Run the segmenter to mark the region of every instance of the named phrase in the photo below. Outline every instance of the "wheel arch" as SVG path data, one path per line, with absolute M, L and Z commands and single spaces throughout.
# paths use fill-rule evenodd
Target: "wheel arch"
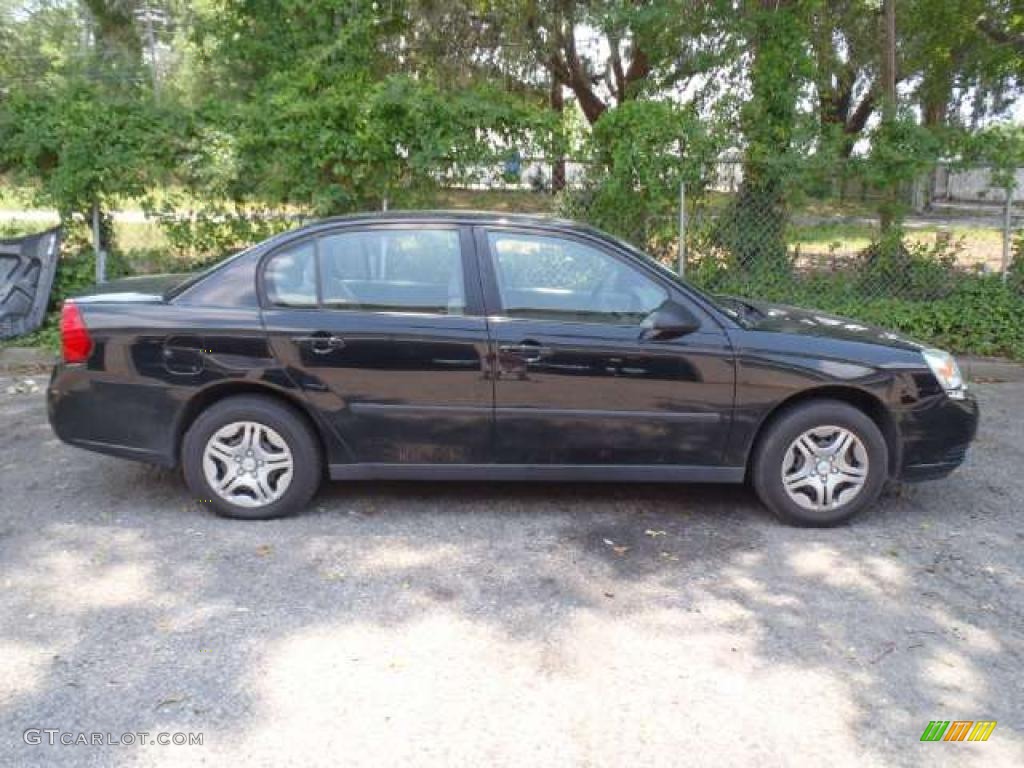
M 323 433 L 316 419 L 301 398 L 284 390 L 269 385 L 246 381 L 226 381 L 204 388 L 188 401 L 178 417 L 174 432 L 173 458 L 180 466 L 182 445 L 185 434 L 201 413 L 216 403 L 228 398 L 241 395 L 259 395 L 276 400 L 292 409 L 306 423 L 314 437 L 315 443 L 320 453 L 322 466 L 326 468 L 328 460 L 328 450 Z
M 899 431 L 895 420 L 883 401 L 875 395 L 865 390 L 854 387 L 841 385 L 825 385 L 794 393 L 774 406 L 762 419 L 757 426 L 746 456 L 746 475 L 749 480 L 752 465 L 758 446 L 772 424 L 788 412 L 806 403 L 818 400 L 830 400 L 842 402 L 852 406 L 866 414 L 879 428 L 886 443 L 888 455 L 888 477 L 895 477 L 898 473 L 902 458 Z

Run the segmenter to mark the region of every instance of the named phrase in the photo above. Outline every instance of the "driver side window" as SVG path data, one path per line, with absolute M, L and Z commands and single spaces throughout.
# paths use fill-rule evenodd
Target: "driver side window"
M 488 238 L 501 300 L 506 316 L 561 321 L 637 325 L 668 298 L 666 291 L 645 275 L 601 250 L 571 239 L 511 232 L 488 232 Z

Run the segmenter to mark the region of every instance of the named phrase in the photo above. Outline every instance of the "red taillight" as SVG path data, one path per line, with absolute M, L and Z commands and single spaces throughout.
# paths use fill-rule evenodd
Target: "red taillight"
M 87 361 L 92 349 L 92 341 L 79 308 L 71 301 L 65 301 L 61 310 L 60 326 L 62 353 L 63 360 L 67 363 L 81 363 Z

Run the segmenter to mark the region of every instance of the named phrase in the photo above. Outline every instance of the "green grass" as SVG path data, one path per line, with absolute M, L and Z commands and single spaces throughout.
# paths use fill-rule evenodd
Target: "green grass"
M 986 264 L 992 271 L 1000 268 L 1002 256 L 1002 232 L 995 227 L 947 226 L 936 225 L 922 228 L 908 228 L 905 233 L 905 242 L 930 247 L 948 238 L 950 248 L 957 254 L 957 262 L 963 266 Z M 790 227 L 787 239 L 793 248 L 799 247 L 801 254 L 810 254 L 846 256 L 861 252 L 871 244 L 878 234 L 877 227 L 867 224 L 837 221 L 807 225 L 795 224 Z
M 0 175 L 0 210 L 21 210 L 37 207 L 36 196 L 38 192 L 37 188 L 16 184 Z
M 114 226 L 115 238 L 119 248 L 125 250 L 147 248 L 158 248 L 167 247 L 168 241 L 156 222 L 133 222 L 115 221 Z M 0 233 L 4 236 L 17 236 L 42 231 L 56 225 L 59 220 L 55 214 L 52 220 L 43 221 L 22 219 L 17 218 L 0 221 Z
M 0 348 L 9 347 L 37 347 L 47 349 L 54 352 L 59 352 L 60 348 L 59 321 L 59 313 L 55 311 L 48 314 L 40 327 L 31 333 L 10 339 L 0 340 Z
M 810 225 L 792 224 L 788 231 L 788 239 L 791 245 L 800 245 L 802 250 L 812 249 L 818 252 L 828 252 L 832 250 L 849 251 L 859 251 L 866 247 L 877 234 L 877 229 L 866 225 L 838 222 L 829 222 Z
M 36 222 L 31 222 L 15 220 L 11 221 L 0 221 L 0 238 L 11 238 L 18 237 L 45 229 L 47 225 L 41 225 Z
M 138 223 L 134 222 L 115 222 L 114 226 L 115 240 L 119 249 L 126 252 L 134 250 L 146 250 L 165 249 L 169 247 L 168 240 L 158 224 L 151 222 Z

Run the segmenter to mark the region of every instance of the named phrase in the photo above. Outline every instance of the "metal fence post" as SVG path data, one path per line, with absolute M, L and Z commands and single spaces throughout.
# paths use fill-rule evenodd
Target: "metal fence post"
M 97 284 L 106 282 L 106 255 L 102 248 L 100 224 L 100 212 L 98 200 L 94 200 L 92 208 L 92 229 L 95 260 L 95 279 Z
M 679 236 L 678 259 L 678 272 L 681 277 L 685 277 L 687 256 L 686 249 L 686 187 L 685 180 L 680 180 L 680 187 L 679 214 Z
M 1011 184 L 1006 187 L 1006 198 L 1004 208 L 1002 261 L 1001 268 L 1003 282 L 1007 282 L 1011 256 L 1012 224 L 1012 212 L 1013 196 L 1014 186 Z

